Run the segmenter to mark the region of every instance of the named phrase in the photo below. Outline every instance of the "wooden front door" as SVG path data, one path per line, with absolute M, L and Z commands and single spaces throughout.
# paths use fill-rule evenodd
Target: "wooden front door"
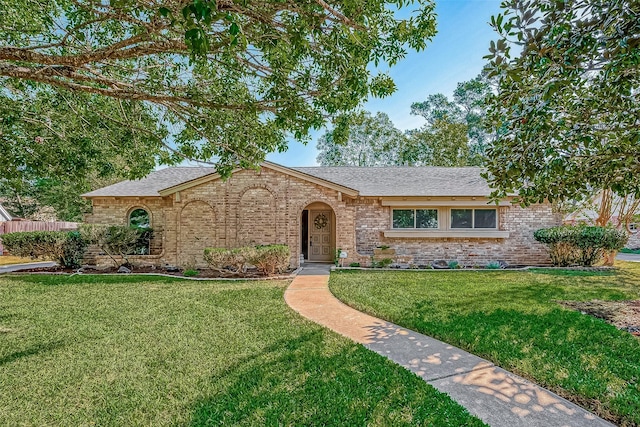
M 328 210 L 311 210 L 308 218 L 309 242 L 309 261 L 333 261 L 333 249 L 332 240 L 333 231 L 332 216 L 332 211 Z

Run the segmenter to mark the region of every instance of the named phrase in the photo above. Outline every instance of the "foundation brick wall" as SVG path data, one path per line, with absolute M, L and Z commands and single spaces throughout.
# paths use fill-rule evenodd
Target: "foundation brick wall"
M 126 224 L 131 210 L 141 207 L 149 211 L 154 235 L 152 255 L 131 258 L 141 264 L 191 266 L 204 267 L 203 250 L 207 247 L 222 247 L 231 248 L 251 244 L 287 244 L 291 251 L 291 267 L 298 267 L 301 250 L 301 213 L 309 204 L 321 202 L 335 213 L 335 247 L 346 251 L 349 256 L 343 263 L 359 262 L 368 266 L 375 246 L 387 245 L 396 250 L 395 261 L 404 264 L 426 264 L 435 259 L 457 260 L 463 265 L 483 265 L 490 261 L 504 260 L 511 264 L 549 264 L 546 249 L 532 238 L 536 229 L 560 224 L 560 216 L 552 212 L 550 205 L 538 205 L 525 209 L 510 206 L 498 208 L 500 229 L 510 233 L 509 238 L 385 238 L 382 232 L 391 228 L 391 207 L 382 206 L 378 198 L 360 197 L 353 199 L 341 195 L 338 191 L 264 167 L 259 171 L 248 170 L 236 172 L 229 180 L 212 180 L 165 197 L 102 197 L 93 199 L 93 212 L 85 217 L 87 223 L 110 224 Z M 99 265 L 112 264 L 108 257 L 94 256 Z

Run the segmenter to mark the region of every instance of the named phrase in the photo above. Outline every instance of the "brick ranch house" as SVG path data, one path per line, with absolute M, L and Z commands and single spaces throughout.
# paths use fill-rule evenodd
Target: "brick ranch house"
M 480 168 L 406 167 L 286 167 L 265 161 L 259 170 L 236 170 L 228 180 L 223 180 L 211 167 L 178 167 L 159 170 L 140 180 L 122 182 L 84 194 L 92 203 L 92 213 L 86 216 L 86 223 L 107 224 L 127 224 L 134 214 L 147 213 L 154 234 L 149 254 L 134 258 L 138 263 L 204 266 L 203 251 L 206 247 L 236 247 L 249 244 L 287 244 L 291 250 L 291 266 L 299 266 L 301 254 L 306 261 L 331 262 L 337 248 L 347 252 L 345 263 L 358 262 L 369 265 L 375 248 L 385 246 L 395 250 L 394 260 L 401 264 L 427 264 L 435 259 L 456 260 L 463 265 L 481 265 L 502 259 L 512 265 L 538 265 L 550 263 L 545 248 L 533 239 L 535 229 L 561 224 L 561 216 L 553 212 L 551 204 L 540 204 L 524 209 L 503 200 L 498 205 L 489 203 L 490 189 L 480 175 Z M 98 264 L 107 264 L 107 257 L 97 256 Z

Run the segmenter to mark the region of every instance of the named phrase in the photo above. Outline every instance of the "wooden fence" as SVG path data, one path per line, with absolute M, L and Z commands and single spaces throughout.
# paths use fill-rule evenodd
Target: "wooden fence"
M 15 232 L 36 231 L 49 231 L 72 230 L 78 228 L 78 223 L 74 222 L 56 222 L 34 221 L 9 221 L 7 222 L 0 222 L 0 237 L 3 234 Z M 3 246 L 0 238 L 0 256 L 3 254 Z

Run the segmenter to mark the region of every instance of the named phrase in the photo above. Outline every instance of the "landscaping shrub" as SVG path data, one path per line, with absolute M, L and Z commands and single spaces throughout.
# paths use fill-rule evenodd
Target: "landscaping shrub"
M 250 263 L 256 267 L 262 274 L 268 275 L 285 272 L 289 266 L 290 256 L 290 251 L 288 245 L 274 245 L 258 246 L 253 257 L 250 259 Z
M 84 240 L 80 232 L 76 231 L 67 232 L 67 236 L 63 248 L 63 257 L 58 262 L 63 266 L 69 268 L 78 268 L 82 266 L 84 256 L 89 244 L 86 240 Z
M 485 267 L 487 269 L 501 269 L 501 266 L 499 262 L 495 261 L 490 261 L 492 262 L 487 263 Z
M 623 231 L 608 227 L 577 225 L 579 226 L 569 226 L 568 225 L 536 230 L 533 237 L 538 241 L 547 245 L 551 259 L 554 265 L 565 266 L 576 264 L 583 266 L 591 266 L 601 259 L 605 251 L 617 251 L 624 247 L 628 239 L 627 234 Z
M 149 252 L 141 249 L 144 245 L 148 248 L 148 242 L 151 236 L 152 230 L 147 228 L 138 228 L 120 225 L 97 225 L 83 224 L 79 230 L 84 240 L 91 244 L 95 244 L 106 254 L 112 259 L 115 267 L 117 267 L 122 263 L 115 257 L 119 256 L 124 260 L 126 265 L 131 265 L 128 256 L 133 255 L 147 254 Z
M 228 260 L 229 258 L 229 250 L 225 248 L 205 248 L 203 257 L 211 269 L 217 270 L 221 270 L 231 264 Z
M 385 258 L 379 261 L 376 261 L 372 256 L 371 267 L 376 268 L 388 268 L 392 263 L 393 265 L 394 260 L 390 258 Z
M 219 272 L 233 272 L 241 274 L 245 272 L 247 267 L 256 250 L 254 246 L 230 249 L 222 248 L 205 248 L 204 253 L 204 258 L 210 268 Z
M 2 240 L 3 244 L 9 252 L 16 256 L 45 259 L 50 259 L 55 261 L 65 268 L 77 268 L 81 266 L 83 257 L 88 245 L 88 244 L 77 231 L 68 232 L 60 231 L 35 231 L 31 232 L 20 232 L 10 233 L 2 235 Z
M 183 271 L 183 275 L 186 277 L 193 277 L 198 276 L 199 272 L 198 270 L 194 269 L 187 269 Z
M 211 269 L 224 273 L 234 272 L 240 274 L 246 272 L 247 265 L 252 265 L 256 267 L 260 273 L 267 275 L 285 272 L 289 266 L 290 256 L 290 251 L 288 246 L 284 245 L 266 245 L 257 247 L 251 246 L 231 249 L 221 248 L 206 248 L 204 251 L 204 258 Z

